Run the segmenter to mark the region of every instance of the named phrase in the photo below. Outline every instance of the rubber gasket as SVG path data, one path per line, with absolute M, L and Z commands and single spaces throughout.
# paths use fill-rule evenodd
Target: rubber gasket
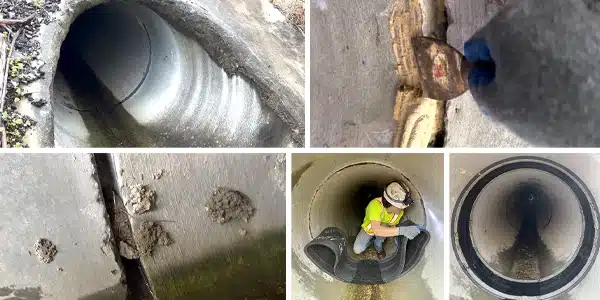
M 420 234 L 412 240 L 408 240 L 405 236 L 393 237 L 398 240 L 398 246 L 382 260 L 358 260 L 350 256 L 348 252 L 348 239 L 344 232 L 337 228 L 333 227 L 328 227 L 321 232 L 318 236 L 305 246 L 304 251 L 308 258 L 321 270 L 339 280 L 347 283 L 362 284 L 381 284 L 389 282 L 401 277 L 413 269 L 423 256 L 425 248 L 430 239 L 430 233 L 426 230 L 422 230 Z M 401 224 L 404 226 L 415 225 L 412 221 L 406 221 Z

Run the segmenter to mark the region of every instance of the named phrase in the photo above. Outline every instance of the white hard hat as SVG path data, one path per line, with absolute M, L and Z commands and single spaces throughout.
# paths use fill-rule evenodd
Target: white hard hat
M 391 204 L 396 207 L 400 208 L 404 208 L 405 207 L 404 203 L 403 203 L 406 198 L 407 191 L 404 188 L 404 187 L 397 182 L 393 182 L 389 184 L 388 184 L 384 191 L 384 199 L 385 199 Z

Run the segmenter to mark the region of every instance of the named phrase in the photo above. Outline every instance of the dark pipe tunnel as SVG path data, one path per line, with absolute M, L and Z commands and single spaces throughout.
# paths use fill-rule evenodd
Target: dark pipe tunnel
M 203 47 L 194 37 L 175 28 L 166 20 L 147 7 L 135 3 L 115 2 L 94 7 L 86 11 L 74 20 L 62 45 L 56 73 L 53 84 L 54 112 L 55 144 L 60 147 L 74 146 L 103 147 L 233 147 L 282 147 L 295 145 L 289 127 L 267 106 L 260 100 L 260 93 L 251 81 L 242 76 L 228 74 L 212 60 Z
M 315 193 L 310 210 L 309 225 L 312 238 L 316 237 L 322 230 L 328 227 L 336 227 L 342 230 L 352 243 L 359 231 L 365 215 L 365 209 L 369 202 L 375 198 L 380 197 L 384 187 L 392 181 L 401 181 L 408 186 L 415 197 L 415 203 L 405 211 L 405 217 L 418 224 L 425 224 L 425 210 L 419 193 L 409 180 L 396 170 L 388 166 L 376 163 L 364 163 L 347 167 L 330 176 Z M 395 246 L 389 238 L 386 244 L 386 251 Z

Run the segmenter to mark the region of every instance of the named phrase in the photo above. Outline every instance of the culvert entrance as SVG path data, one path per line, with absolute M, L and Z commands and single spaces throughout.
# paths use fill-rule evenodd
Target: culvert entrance
M 587 273 L 594 261 L 598 251 L 598 211 L 593 198 L 586 186 L 572 171 L 550 160 L 534 157 L 516 157 L 494 163 L 483 170 L 469 182 L 457 201 L 452 218 L 453 248 L 461 266 L 472 281 L 499 298 L 514 299 L 525 296 L 540 299 L 552 298 L 575 287 Z
M 195 38 L 176 29 L 152 10 L 139 4 L 118 2 L 96 6 L 80 15 L 71 25 L 69 32 L 63 44 L 53 85 L 55 144 L 62 147 L 244 147 L 282 147 L 295 145 L 289 127 L 267 106 L 262 103 L 257 88 L 243 76 L 230 76 L 218 65 L 212 59 Z

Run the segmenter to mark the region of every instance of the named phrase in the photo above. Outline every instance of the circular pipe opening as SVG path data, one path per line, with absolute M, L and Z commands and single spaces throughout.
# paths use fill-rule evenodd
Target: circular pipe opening
M 470 278 L 484 289 L 499 297 L 512 299 L 524 296 L 533 296 L 544 299 L 553 297 L 574 287 L 589 270 L 598 250 L 597 239 L 598 212 L 594 200 L 584 183 L 568 169 L 552 161 L 530 157 L 517 157 L 498 162 L 481 171 L 464 189 L 455 207 L 452 226 L 454 235 L 453 246 L 459 262 Z
M 133 3 L 116 2 L 97 6 L 88 10 L 75 19 L 63 44 L 53 85 L 55 140 L 56 146 L 93 147 L 155 147 L 176 146 L 199 147 L 255 147 L 288 146 L 295 145 L 289 127 L 268 107 L 260 101 L 259 92 L 253 84 L 243 76 L 230 76 L 215 62 L 193 36 L 180 32 L 148 7 Z
M 309 231 L 311 238 L 315 237 L 324 229 L 328 227 L 336 227 L 345 232 L 352 241 L 358 233 L 365 215 L 365 209 L 369 201 L 377 197 L 385 185 L 393 181 L 400 181 L 406 184 L 410 189 L 415 201 L 413 205 L 405 210 L 405 216 L 417 224 L 426 224 L 425 211 L 420 194 L 408 179 L 395 169 L 383 164 L 372 162 L 365 162 L 348 166 L 339 170 L 324 180 L 313 196 L 309 210 Z

